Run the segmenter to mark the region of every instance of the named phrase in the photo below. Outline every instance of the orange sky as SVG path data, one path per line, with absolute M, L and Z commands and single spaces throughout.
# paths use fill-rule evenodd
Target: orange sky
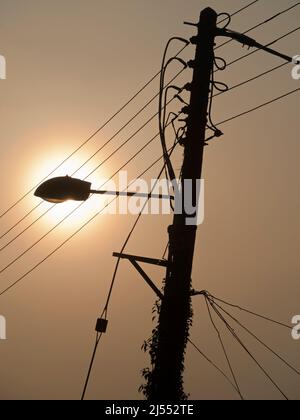
M 193 28 L 183 25 L 183 21 L 196 22 L 201 9 L 209 5 L 218 11 L 230 13 L 251 2 L 232 0 L 207 1 L 69 0 L 0 0 L 0 52 L 7 60 L 7 80 L 0 80 L 1 148 L 0 174 L 2 185 L 1 213 L 44 177 L 104 122 L 159 70 L 164 47 L 170 37 L 176 35 L 187 38 L 194 34 Z M 205 222 L 199 229 L 193 275 L 194 289 L 205 289 L 218 296 L 290 324 L 293 316 L 300 313 L 299 294 L 299 155 L 298 131 L 299 117 L 299 97 L 298 93 L 282 101 L 221 126 L 225 136 L 206 147 L 203 177 L 205 181 Z M 7 341 L 0 341 L 0 399 L 76 399 L 80 397 L 94 339 L 94 324 L 104 304 L 115 262 L 111 252 L 119 250 L 134 221 L 134 216 L 104 215 L 97 218 L 17 286 L 0 298 L 0 314 L 7 319 Z M 105 399 L 141 399 L 138 388 L 142 382 L 140 371 L 149 364 L 149 358 L 139 348 L 152 331 L 151 310 L 156 297 L 126 260 L 121 265 L 108 316 L 109 325 L 96 360 L 86 398 Z M 292 79 L 289 65 L 258 80 L 215 99 L 213 117 L 216 123 L 299 87 L 300 82 Z M 62 224 L 0 276 L 0 292 L 50 253 L 101 208 L 101 200 L 97 198 L 84 205 L 82 211 Z M 190 347 L 186 359 L 185 388 L 193 399 L 235 399 L 236 395 L 224 379 Z M 74 171 L 142 107 L 158 90 L 157 78 L 138 98 L 55 174 L 66 175 Z M 169 216 L 145 216 L 127 247 L 128 253 L 161 258 L 167 241 L 167 227 L 171 220 Z M 239 348 L 225 335 L 241 388 L 247 398 L 278 399 L 280 395 Z M 228 370 L 215 333 L 209 321 L 203 299 L 194 297 L 194 324 L 191 337 L 222 369 Z M 289 331 L 237 313 L 261 337 L 299 368 L 299 342 L 293 341 Z M 60 220 L 63 210 L 55 211 L 43 217 L 9 246 L 0 252 L 0 270 L 35 242 Z M 218 74 L 218 80 L 234 85 L 280 64 L 282 60 L 260 52 Z M 100 179 L 110 176 L 159 130 L 156 119 L 89 178 L 97 188 Z M 233 18 L 229 28 L 243 32 L 297 1 L 262 0 Z M 299 399 L 299 378 L 242 333 L 247 344 L 292 399 Z M 267 43 L 299 26 L 300 6 L 248 34 L 263 43 Z M 84 177 L 158 110 L 156 101 L 84 167 L 77 176 Z M 0 220 L 0 232 L 4 233 L 40 201 L 31 194 Z M 128 166 L 129 178 L 137 176 L 162 153 L 158 139 Z M 300 52 L 298 31 L 273 46 L 292 57 Z M 44 204 L 1 240 L 0 249 L 50 206 Z M 218 55 L 230 61 L 247 52 L 240 44 L 232 43 L 218 50 Z M 150 267 L 148 271 L 158 286 L 162 281 L 164 270 Z M 191 72 L 187 71 L 175 82 L 180 86 L 191 80 Z M 174 157 L 174 167 L 179 170 L 183 153 L 180 149 Z M 188 47 L 182 57 L 187 60 L 193 58 L 194 48 Z M 157 177 L 159 165 L 148 176 Z M 170 70 L 170 76 L 179 70 L 175 64 Z

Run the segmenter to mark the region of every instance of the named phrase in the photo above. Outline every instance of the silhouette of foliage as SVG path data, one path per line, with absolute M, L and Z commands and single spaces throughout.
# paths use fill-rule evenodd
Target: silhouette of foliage
M 142 370 L 141 373 L 145 381 L 146 382 L 139 387 L 139 392 L 143 394 L 146 399 L 151 399 L 152 391 L 155 380 L 156 371 L 157 367 L 157 358 L 159 338 L 159 329 L 158 324 L 152 331 L 151 337 L 147 340 L 145 340 L 141 348 L 145 352 L 149 352 L 151 364 L 151 368 L 148 367 Z M 187 344 L 189 337 L 189 330 L 192 325 L 193 311 L 192 312 L 191 297 L 188 302 L 187 315 L 187 321 L 185 327 L 184 349 L 183 353 L 183 357 L 180 363 L 180 370 L 181 374 L 178 386 L 178 395 L 180 396 L 179 400 L 188 400 L 189 395 L 184 393 L 183 385 L 184 357 L 186 353 Z M 153 316 L 152 320 L 155 320 L 159 316 L 161 308 L 161 301 L 157 300 L 154 305 L 152 311 Z

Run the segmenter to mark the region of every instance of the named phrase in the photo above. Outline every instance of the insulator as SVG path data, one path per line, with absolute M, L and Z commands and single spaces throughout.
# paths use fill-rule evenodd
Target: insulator
M 218 130 L 215 130 L 215 134 L 214 132 L 215 137 L 220 137 L 224 135 L 224 133 L 220 130 L 216 129 Z
M 200 37 L 198 36 L 194 36 L 190 38 L 190 40 L 191 44 L 196 45 L 200 42 Z
M 182 137 L 178 142 L 180 146 L 185 146 L 187 138 L 186 137 Z
M 187 62 L 187 66 L 191 68 L 195 68 L 195 61 L 193 60 L 191 60 Z
M 187 83 L 183 88 L 183 90 L 190 91 L 192 90 L 192 83 Z
M 100 319 L 97 319 L 96 328 L 95 326 L 95 331 L 99 333 L 105 333 L 107 329 L 108 320 L 102 318 L 98 318 Z
M 182 108 L 181 112 L 188 115 L 190 111 L 190 106 L 186 106 Z

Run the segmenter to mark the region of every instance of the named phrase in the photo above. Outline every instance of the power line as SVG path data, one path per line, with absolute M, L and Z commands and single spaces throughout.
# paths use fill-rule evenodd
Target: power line
M 278 358 L 286 365 L 297 374 L 300 375 L 300 372 L 282 357 L 259 338 L 240 322 L 227 311 L 220 305 L 215 302 L 215 300 L 219 301 L 225 304 L 235 308 L 239 309 L 248 313 L 259 317 L 284 327 L 291 329 L 291 327 L 276 321 L 272 319 L 258 314 L 252 311 L 250 311 L 240 306 L 231 304 L 225 301 L 214 296 L 207 292 L 200 292 L 199 294 L 204 295 L 214 309 L 221 318 L 232 334 L 234 332 L 233 328 L 229 326 L 228 322 L 220 315 L 219 311 L 216 311 L 216 307 L 220 308 L 224 313 L 232 319 L 241 327 L 246 331 L 254 338 L 274 355 Z M 246 348 L 239 338 L 237 336 L 235 337 L 238 341 L 260 368 L 266 375 L 285 398 L 288 399 L 287 397 L 270 376 L 264 369 L 256 360 Z
M 176 58 L 172 58 L 166 62 L 168 50 L 171 44 L 175 40 L 179 40 L 182 42 L 187 42 L 185 39 L 173 37 L 167 43 L 164 51 L 161 68 L 160 77 L 160 81 L 158 111 L 159 131 L 161 144 L 163 152 L 165 156 L 165 166 L 166 172 L 170 179 L 171 180 L 175 178 L 174 170 L 173 169 L 172 164 L 168 156 L 166 143 L 165 139 L 166 111 L 166 107 L 167 109 L 166 103 L 163 107 L 163 101 L 164 83 L 165 75 L 168 65 Z M 168 89 L 168 87 L 165 92 L 165 100 L 166 100 Z M 183 62 L 184 68 L 187 66 L 185 62 Z
M 275 71 L 288 65 L 290 63 L 285 62 L 285 63 L 278 65 L 268 70 L 263 72 L 258 75 L 230 87 L 225 91 L 222 91 L 212 96 L 215 97 L 231 91 L 235 89 L 243 86 L 247 84 L 271 73 Z
M 276 66 L 271 69 L 264 72 L 252 78 L 246 80 L 240 83 L 229 88 L 228 90 L 220 92 L 214 95 L 214 97 L 218 96 L 222 94 L 247 84 L 264 76 L 287 65 L 289 63 L 283 63 L 282 65 Z M 46 214 L 56 205 L 53 205 L 33 222 L 29 225 L 2 247 L 0 248 L 0 252 L 2 251 L 17 239 L 37 222 Z M 1 240 L 4 236 L 12 230 L 18 225 L 42 203 L 40 203 L 31 210 L 22 218 L 14 225 L 0 237 Z M 86 178 L 96 171 L 98 169 L 105 163 L 106 163 L 107 159 L 106 159 L 91 172 Z M 154 118 L 159 114 L 157 113 L 145 124 L 147 124 Z M 128 142 L 132 137 L 123 142 L 122 146 Z M 135 136 L 144 126 L 132 135 Z M 119 151 L 119 147 L 115 152 L 115 153 Z M 108 157 L 110 158 L 114 153 Z M 221 122 L 220 124 L 224 123 L 226 122 Z M 178 73 L 180 74 L 183 70 Z M 168 104 L 171 102 L 169 100 Z
M 221 334 L 214 321 L 207 300 L 205 296 L 205 301 L 207 308 L 210 320 L 217 334 L 220 343 L 227 362 L 230 371 L 234 381 L 236 388 L 241 399 L 241 400 L 245 400 L 242 394 L 235 374 L 230 360 L 223 341 Z
M 73 176 L 85 165 L 101 151 L 106 146 L 114 139 L 139 115 L 157 98 L 159 94 L 157 94 L 153 97 L 126 123 L 108 140 L 99 148 L 78 168 L 70 175 Z M 111 155 L 103 161 L 91 172 L 84 178 L 86 179 L 91 175 L 104 164 L 116 153 L 126 144 L 133 138 L 147 125 L 159 114 L 156 113 L 143 125 L 132 135 L 126 140 Z M 4 233 L 0 237 L 1 240 L 4 237 L 16 227 L 30 215 L 35 210 L 44 202 L 42 201 L 39 203 L 29 211 L 25 215 Z M 1 251 L 9 245 L 23 233 L 28 230 L 27 228 L 10 241 L 3 247 L 0 250 Z M 169 81 L 166 87 L 176 79 L 184 70 L 182 69 Z M 44 214 L 48 213 L 56 205 L 52 205 Z M 173 100 L 172 98 L 167 105 Z M 36 221 L 40 220 L 40 216 Z M 33 226 L 31 224 L 29 227 Z
M 8 230 L 0 237 L 0 239 L 2 238 L 8 233 L 21 223 L 23 221 L 38 207 L 39 207 L 41 203 L 40 203 L 31 210 Z M 295 29 L 269 43 L 269 44 L 266 45 L 269 46 L 288 36 L 293 33 L 300 29 L 300 27 L 299 27 Z M 245 58 L 260 50 L 256 49 L 248 54 L 244 55 L 233 61 L 225 65 L 229 66 L 233 64 Z M 169 85 L 184 69 L 183 69 L 167 84 Z M 7 245 L 5 245 L 3 249 L 7 246 L 14 241 L 14 237 Z M 25 230 L 21 232 L 22 233 L 15 238 L 17 238 L 25 231 L 28 229 L 26 228 Z M 242 83 L 245 84 L 249 81 L 246 81 Z M 154 98 L 149 102 L 151 103 Z M 125 124 L 124 128 L 125 128 L 127 124 Z M 236 86 L 231 89 L 238 87 Z M 78 169 L 74 172 L 75 173 L 76 173 Z M 137 115 L 141 112 L 137 112 L 139 113 L 135 115 Z M 220 93 L 224 93 L 226 92 L 222 92 Z M 157 93 L 157 95 L 155 97 L 159 95 Z M 33 225 L 31 224 L 29 227 Z M 49 212 L 51 209 L 50 207 Z M 40 217 L 39 219 L 36 220 L 40 220 Z M 101 149 L 99 151 L 103 148 L 99 148 Z M 54 207 L 53 205 L 52 208 Z
M 84 400 L 89 381 L 93 366 L 96 354 L 102 335 L 103 334 L 96 333 L 96 340 L 88 370 L 87 376 L 85 382 L 82 394 L 81 400 Z M 105 314 L 105 319 L 107 319 L 108 308 L 116 278 L 120 262 L 122 257 L 119 256 L 116 264 L 112 279 L 107 298 L 101 317 L 102 318 Z M 149 197 L 145 202 L 141 210 L 120 251 L 120 255 L 124 252 L 127 245 L 138 223 L 149 200 Z M 235 390 L 236 388 L 234 385 L 222 370 L 217 367 L 214 363 L 210 361 L 198 347 L 190 340 L 188 340 L 200 354 L 216 368 L 229 382 L 233 386 Z M 165 158 L 165 154 L 163 154 L 164 163 L 163 167 L 158 176 L 156 182 L 152 188 L 151 193 L 153 193 L 158 181 L 165 169 L 166 165 Z M 168 152 L 168 157 L 170 158 L 178 142 L 177 138 L 172 148 Z
M 262 108 L 288 96 L 300 90 L 300 88 L 294 90 L 265 103 L 251 109 L 240 114 L 236 115 L 221 122 L 217 124 L 218 126 L 226 123 L 233 120 Z M 31 249 L 38 243 L 46 236 L 50 233 L 59 225 L 65 220 L 63 219 L 49 231 L 32 246 L 20 255 L 12 262 L 5 267 L 0 273 L 9 267 Z M 91 221 L 100 213 L 98 213 L 80 228 L 79 231 L 80 231 Z M 75 235 L 76 233 L 68 238 L 58 249 L 59 249 Z M 76 211 L 83 203 L 82 203 L 72 211 L 69 215 L 64 218 L 66 218 L 72 213 Z M 0 292 L 0 297 L 4 293 L 12 287 L 10 287 L 1 293 Z M 157 134 L 154 138 L 150 140 L 150 142 L 154 140 L 159 135 Z M 48 255 L 50 256 L 53 255 L 55 251 Z M 142 147 L 145 148 L 150 143 L 148 142 L 146 146 Z M 36 267 L 29 271 L 32 272 Z M 126 162 L 125 166 L 128 164 Z M 39 266 L 40 264 L 36 265 Z M 136 153 L 139 154 L 139 152 Z M 44 260 L 41 261 L 44 262 Z
M 230 325 L 228 322 L 222 315 L 216 307 L 213 302 L 209 301 L 211 306 L 216 313 L 219 317 L 224 323 L 226 327 L 235 339 L 241 346 L 255 363 L 264 374 L 287 401 L 289 399 L 288 398 L 284 392 L 281 389 L 278 384 L 277 384 L 266 370 L 258 361 L 255 357 L 249 350 L 239 337 L 235 331 Z
M 274 67 L 273 68 L 262 73 L 252 78 L 248 79 L 229 88 L 228 90 L 220 92 L 214 95 L 215 97 L 247 84 L 264 76 L 287 65 L 289 63 L 284 63 Z M 52 206 L 32 223 L 29 225 L 17 235 L 8 242 L 7 244 L 0 248 L 0 251 L 2 251 L 17 239 L 38 221 L 56 205 Z M 7 233 L 9 232 L 26 218 L 36 207 L 34 209 L 27 213 L 28 214 L 24 217 L 4 234 L 0 239 Z M 91 172 L 89 174 L 86 178 L 91 175 L 105 163 L 109 159 L 106 159 Z M 268 105 L 273 102 L 269 102 L 259 106 L 258 108 L 254 108 L 246 112 L 246 113 L 254 111 L 260 107 Z M 148 120 L 146 124 L 148 124 L 151 120 L 157 116 L 157 112 L 150 120 Z M 134 136 L 145 126 L 143 126 L 136 132 L 135 131 Z M 122 146 L 128 142 L 132 137 L 131 137 L 122 144 Z M 121 149 L 118 149 L 108 157 L 110 158 L 116 152 Z M 237 116 L 231 118 L 233 119 L 238 117 L 246 114 L 240 114 Z M 285 96 L 274 99 L 274 101 L 281 99 Z M 224 121 L 218 124 L 219 125 L 223 124 L 228 121 Z M 293 91 L 287 95 L 294 93 Z M 168 104 L 171 102 L 169 100 Z
M 231 370 L 237 386 L 237 388 L 240 394 L 239 388 L 236 381 L 235 376 L 233 372 L 228 358 L 223 344 L 223 348 L 227 359 Z M 120 259 L 119 259 L 117 264 L 115 273 L 116 275 L 116 273 Z M 92 360 L 94 360 L 95 350 L 96 352 L 97 347 L 96 347 L 94 352 Z M 217 311 L 215 307 L 213 305 L 214 310 Z M 166 165 L 166 161 L 165 160 L 165 164 L 164 167 Z M 109 297 L 108 300 L 110 298 L 110 294 L 109 293 Z M 208 308 L 210 314 L 210 310 L 208 306 Z M 220 338 L 220 334 L 218 332 L 218 334 Z M 274 383 L 275 387 L 277 385 L 272 381 Z M 163 167 L 162 171 L 162 173 L 164 169 Z M 225 323 L 228 325 L 230 324 Z M 258 364 L 257 360 L 256 363 Z M 234 330 L 230 331 L 233 332 L 233 331 Z M 141 214 L 140 212 L 140 214 L 139 217 Z M 249 351 L 248 352 L 250 355 Z M 269 375 L 268 377 L 270 378 Z M 277 388 L 280 390 L 278 387 Z M 165 155 L 164 157 L 166 157 Z M 125 245 L 124 246 L 125 248 Z M 240 340 L 239 341 L 240 343 Z
M 83 390 L 81 398 L 81 400 L 84 400 L 88 384 L 89 380 L 92 370 L 94 362 L 98 348 L 100 341 L 103 335 L 103 333 L 98 333 L 97 331 L 96 338 L 96 339 L 92 354 L 90 362 L 86 379 Z M 104 315 L 104 312 L 101 316 L 101 319 Z
M 97 336 L 96 341 L 96 342 L 98 346 L 101 336 L 101 335 L 99 336 Z M 94 356 L 96 353 L 97 347 L 96 345 L 93 357 L 94 360 Z M 105 308 L 106 312 L 108 307 L 108 302 L 107 305 Z M 108 300 L 109 302 L 110 296 L 110 295 L 109 293 Z M 113 284 L 112 285 L 113 287 Z
M 300 87 L 296 89 L 291 91 L 262 104 L 248 110 L 229 118 L 218 123 L 217 126 L 227 123 L 238 118 L 249 114 L 255 111 L 274 103 L 291 95 L 299 91 L 300 91 Z
M 113 275 L 106 302 L 101 316 L 105 315 L 105 320 L 107 317 L 108 309 L 116 279 L 117 274 L 121 260 L 121 256 L 119 256 L 116 263 L 115 268 Z M 81 400 L 84 400 L 90 377 L 94 361 L 98 347 L 102 334 L 100 335 L 97 333 L 95 346 L 93 352 L 84 386 L 82 394 Z M 148 197 L 143 206 L 136 219 L 134 224 L 127 237 L 120 251 L 120 255 L 124 252 L 128 243 L 130 239 L 133 234 L 136 227 L 150 198 Z M 165 169 L 165 162 L 163 167 L 158 176 L 156 181 L 151 190 L 151 194 L 152 194 L 157 184 L 157 183 Z M 176 146 L 176 142 L 169 153 L 169 156 L 171 156 Z
M 231 314 L 227 311 L 220 305 L 215 302 L 214 303 L 215 305 L 228 316 L 233 320 L 250 335 L 264 347 L 268 350 L 281 361 L 295 373 L 299 376 L 300 376 L 300 372 L 286 360 L 275 351 L 258 337 L 257 335 L 252 332 L 244 325 Z
M 21 236 L 21 234 L 28 230 L 34 223 L 41 219 L 41 217 L 46 213 L 51 210 L 51 208 L 50 208 L 41 216 L 32 223 L 20 233 L 16 236 L 3 247 L 0 249 L 2 250 L 12 243 L 14 240 Z M 14 227 L 19 224 L 19 222 L 23 221 L 24 219 L 23 217 L 18 223 L 13 226 Z M 32 210 L 27 214 L 31 214 Z M 8 232 L 12 230 L 14 228 L 11 228 Z M 145 107 L 141 109 L 143 110 Z M 150 101 L 151 102 L 154 98 Z M 99 166 L 95 169 L 96 170 Z M 93 170 L 92 174 L 94 172 Z M 53 208 L 55 206 L 51 207 Z M 105 144 L 107 144 L 106 142 Z
M 45 180 L 50 176 L 79 151 L 97 135 L 101 131 L 118 115 L 141 93 L 161 74 L 159 70 L 154 76 L 152 76 L 150 80 L 137 92 L 116 112 L 100 127 L 90 136 L 78 147 L 70 154 L 58 165 L 46 176 L 37 184 L 30 189 L 6 210 L 0 215 L 0 219 L 7 214 L 11 210 L 16 206 L 26 197 L 32 192 Z M 176 55 L 177 56 L 188 46 L 186 45 L 180 49 Z
M 101 319 L 104 314 L 107 319 L 108 308 L 116 278 L 120 263 L 121 259 L 121 254 L 124 253 L 126 247 L 137 225 L 150 198 L 148 198 L 145 202 L 142 208 L 137 217 L 135 222 L 126 239 L 120 251 L 120 255 L 117 260 L 107 298 L 101 317 Z M 96 340 L 91 359 L 90 363 L 82 394 L 81 400 L 84 400 L 90 377 L 92 370 L 93 365 L 98 347 L 102 334 L 97 333 Z M 164 163 L 162 168 L 151 190 L 151 195 L 155 189 L 157 184 L 167 165 L 166 160 L 166 155 L 164 151 L 163 156 Z M 179 141 L 175 132 L 175 141 L 173 146 L 169 150 L 165 150 L 168 156 L 167 159 L 170 159 L 173 152 Z
M 209 295 L 214 301 L 218 301 L 231 307 L 239 310 L 249 314 L 253 315 L 257 317 L 268 321 L 275 324 L 286 328 L 291 330 L 293 328 L 292 327 L 283 323 L 279 322 L 275 320 L 265 316 L 249 310 L 244 308 L 239 305 L 237 305 L 233 304 L 209 294 Z
M 20 219 L 12 226 L 0 236 L 0 239 L 2 239 L 16 227 L 20 224 L 31 214 L 39 207 L 41 206 L 42 202 L 42 201 L 40 202 L 30 210 Z M 1 249 L 2 250 L 11 243 L 12 242 L 10 242 Z M 52 207 L 54 207 L 53 205 Z
M 99 215 L 111 204 L 119 197 L 115 196 L 110 202 L 106 204 L 103 208 L 90 218 L 79 228 L 71 235 L 58 246 L 50 253 L 46 257 L 41 260 L 33 267 L 20 277 L 8 287 L 1 292 L 0 291 L 0 296 L 4 295 L 8 291 L 14 287 L 15 285 L 19 283 L 36 269 L 53 255 L 67 243 L 75 236 L 80 232 Z M 161 156 L 153 162 L 144 172 L 139 175 L 139 179 L 144 175 L 158 163 L 164 156 Z M 127 188 L 131 186 L 134 181 L 132 181 L 123 191 L 125 192 Z
M 64 217 L 41 237 L 29 247 L 24 251 L 20 254 L 13 260 L 0 270 L 0 274 L 1 274 L 5 271 L 21 258 L 32 249 L 46 237 L 59 226 L 71 215 L 79 208 L 85 203 L 83 202 L 82 202 L 75 208 Z M 153 137 L 140 149 L 120 168 L 107 180 L 98 188 L 100 189 L 110 180 L 119 173 L 119 171 L 123 169 L 143 151 L 158 137 L 158 134 L 157 134 Z M 53 206 L 51 208 L 47 210 L 44 214 L 48 212 Z M 41 215 L 40 218 L 42 217 Z
M 47 175 L 37 184 L 30 189 L 6 210 L 0 215 L 0 219 L 4 216 L 21 202 L 25 198 L 33 191 L 34 191 L 36 187 L 50 176 L 80 150 L 88 143 L 114 119 L 118 115 L 141 93 L 160 75 L 161 71 L 159 71 L 137 92 L 133 96 L 114 114 L 100 127 L 69 155 Z M 251 2 L 247 5 L 237 10 L 230 15 L 231 17 L 235 16 L 240 13 L 247 9 L 256 3 L 261 0 L 256 0 Z M 187 46 L 185 46 L 179 50 L 176 56 L 180 55 L 181 53 Z M 227 19 L 225 18 L 218 23 L 221 23 Z M 32 213 L 35 209 L 35 208 L 31 210 Z M 24 219 L 20 220 L 23 221 Z
M 277 18 L 290 11 L 296 7 L 300 5 L 300 2 L 297 2 L 297 3 L 287 8 L 267 19 L 252 27 L 243 33 L 244 35 L 266 24 Z M 234 41 L 231 39 L 221 44 L 214 49 L 216 50 Z
M 108 308 L 116 278 L 120 263 L 121 259 L 121 254 L 124 253 L 126 247 L 141 217 L 146 206 L 149 201 L 150 197 L 148 197 L 143 206 L 137 217 L 135 222 L 126 239 L 120 251 L 120 255 L 117 260 L 107 298 L 101 317 L 105 315 L 105 319 L 107 318 Z M 90 363 L 82 394 L 81 400 L 84 400 L 90 377 L 92 371 L 93 365 L 100 340 L 103 334 L 96 333 L 96 340 L 91 359 Z M 159 180 L 165 169 L 167 164 L 166 161 L 166 155 L 164 151 L 163 156 L 164 164 L 151 190 L 150 194 L 153 193 Z M 170 159 L 173 152 L 179 142 L 179 140 L 176 135 L 174 144 L 170 149 L 166 151 L 169 159 Z
M 271 101 L 266 103 L 240 114 L 223 121 L 220 123 L 218 124 L 220 125 L 230 121 L 239 117 L 247 114 L 263 107 L 272 103 L 289 95 L 299 90 L 300 89 L 297 89 L 293 91 L 274 99 Z M 22 256 L 25 254 L 23 253 L 18 257 L 1 271 L 0 274 L 4 270 L 9 267 Z M 25 253 L 29 251 L 32 247 L 36 245 L 36 242 L 34 245 L 27 250 L 26 249 Z M 44 235 L 37 243 L 45 237 Z M 58 225 L 63 222 L 63 221 L 64 220 L 60 221 Z M 52 233 L 55 227 L 51 230 Z M 77 210 L 78 206 L 74 211 Z M 46 234 L 49 234 L 50 232 L 49 230 L 49 232 Z M 68 217 L 70 214 L 67 216 Z
M 128 143 L 148 125 L 158 114 L 158 111 L 153 115 L 141 126 L 132 134 L 119 146 L 107 157 L 90 172 L 84 178 L 85 181 L 88 178 L 94 173 L 125 146 Z M 10 240 L 10 241 L 0 248 L 0 252 L 4 250 L 8 246 L 12 243 L 36 223 L 45 215 L 51 211 L 57 204 L 54 204 L 25 228 Z M 31 210 L 2 236 L 0 239 L 13 229 L 13 228 L 17 226 L 34 210 L 41 205 L 41 202 Z M 174 97 L 167 102 L 166 106 L 170 104 L 174 99 Z M 80 169 L 78 169 L 70 176 L 72 176 Z M 114 138 L 112 137 L 109 141 Z M 179 73 L 183 72 L 181 70 Z
M 238 391 L 235 385 L 225 373 L 210 359 L 206 356 L 204 352 L 192 341 L 189 338 L 188 341 L 201 356 L 211 365 L 225 378 L 238 394 Z
M 257 0 L 250 2 L 250 3 L 234 12 L 229 15 L 231 17 L 233 17 L 240 13 L 249 8 L 256 3 L 257 3 L 261 0 Z M 218 24 L 222 23 L 228 19 L 226 18 L 218 22 Z
M 266 75 L 287 65 L 289 63 L 283 63 L 252 78 L 246 80 L 229 88 L 228 90 L 217 93 L 212 97 L 216 97 L 224 93 L 228 92 L 237 88 L 245 85 Z M 44 213 L 32 223 L 23 230 L 6 244 L 0 248 L 0 252 L 12 243 L 24 233 L 31 227 L 32 227 L 34 223 L 40 220 L 42 216 L 49 212 L 49 211 L 56 206 L 54 205 Z M 36 206 L 28 212 L 17 222 L 9 229 L 5 233 L 0 236 L 0 240 L 9 233 L 30 215 L 36 209 L 43 203 L 41 202 Z M 89 160 L 99 152 L 103 149 L 102 148 L 109 142 L 106 142 Z M 139 113 L 150 103 L 159 95 L 157 95 L 151 99 Z M 178 75 L 182 73 L 184 69 L 183 69 L 168 83 L 170 84 Z M 109 140 L 110 141 L 121 132 L 122 128 Z M 103 164 L 106 162 L 104 161 L 98 166 L 96 170 Z M 72 175 L 73 176 L 84 164 L 80 168 L 75 171 Z M 124 129 L 128 123 L 123 126 Z M 158 114 L 155 114 L 154 118 Z M 137 116 L 138 114 L 134 115 Z

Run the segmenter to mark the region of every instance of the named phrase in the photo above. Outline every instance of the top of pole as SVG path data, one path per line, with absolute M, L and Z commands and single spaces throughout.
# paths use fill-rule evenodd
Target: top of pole
M 209 7 L 203 9 L 200 14 L 200 18 L 199 23 L 200 24 L 202 19 L 206 19 L 204 20 L 208 21 L 208 19 L 216 20 L 218 15 L 216 11 L 213 9 Z
M 217 19 L 218 14 L 217 13 L 215 10 L 209 7 L 207 7 L 200 12 L 200 16 L 199 21 L 197 24 L 195 23 L 185 21 L 184 24 L 187 25 L 193 26 L 199 28 L 200 25 L 202 20 L 205 20 L 207 23 L 210 18 L 212 22 L 215 22 Z

